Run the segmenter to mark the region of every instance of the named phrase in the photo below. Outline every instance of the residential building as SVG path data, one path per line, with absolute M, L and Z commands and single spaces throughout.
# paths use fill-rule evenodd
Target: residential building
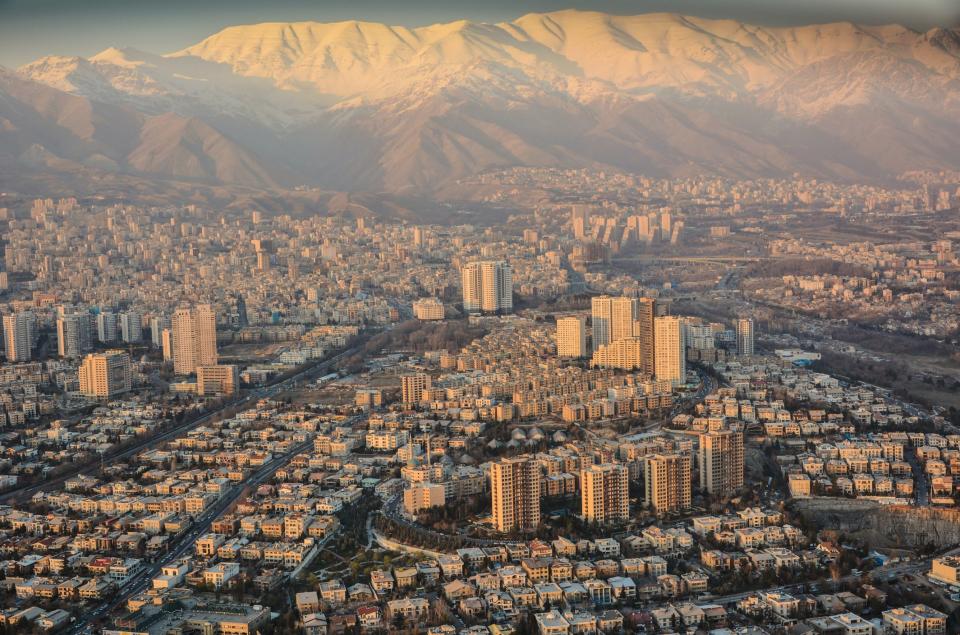
M 581 358 L 586 356 L 586 327 L 585 318 L 578 316 L 569 316 L 557 319 L 556 335 L 557 353 L 559 357 Z
M 944 557 L 934 558 L 931 564 L 931 569 L 927 576 L 932 579 L 952 585 L 960 585 L 960 557 L 952 556 L 942 556 Z
M 592 465 L 581 470 L 581 512 L 585 521 L 601 523 L 615 523 L 624 522 L 629 519 L 629 474 L 626 465 L 607 463 Z
M 401 376 L 401 402 L 407 404 L 417 404 L 422 401 L 425 391 L 431 387 L 432 383 L 430 375 L 423 373 Z
M 626 370 L 633 370 L 641 368 L 644 364 L 641 339 L 633 337 L 627 337 L 594 348 L 594 352 L 591 361 L 591 367 L 598 368 L 612 368 Z
M 540 523 L 540 490 L 541 474 L 539 465 L 532 457 L 514 457 L 492 463 L 490 474 L 493 524 L 499 532 L 509 532 L 517 529 L 526 531 L 535 529 Z
M 80 392 L 86 396 L 102 398 L 110 397 L 130 390 L 132 386 L 131 363 L 129 355 L 125 351 L 114 350 L 101 353 L 90 354 L 85 357 L 79 369 Z
M 59 357 L 78 358 L 93 349 L 91 317 L 89 313 L 77 312 L 75 313 L 66 313 L 59 316 L 56 323 L 57 331 L 58 353 Z
M 646 501 L 649 507 L 658 515 L 688 509 L 691 504 L 691 457 L 685 453 L 651 455 L 645 459 L 645 483 Z
M 102 311 L 96 315 L 97 336 L 97 340 L 102 343 L 111 343 L 117 341 L 118 337 L 118 328 L 117 315 L 110 311 Z
M 683 324 L 680 318 L 673 316 L 656 317 L 654 322 L 655 336 L 655 375 L 658 380 L 669 381 L 674 385 L 683 384 L 686 379 L 686 368 L 684 332 Z
M 737 353 L 741 356 L 750 356 L 754 355 L 754 324 L 752 319 L 738 319 L 736 325 Z
M 211 307 L 207 305 L 200 305 L 194 308 L 181 308 L 176 310 L 172 318 L 173 354 L 175 374 L 186 375 L 196 372 L 197 366 L 215 366 L 218 360 L 216 336 L 216 318 Z
M 613 299 L 611 296 L 603 295 L 591 298 L 592 347 L 593 351 L 597 351 L 599 347 L 607 345 L 612 341 L 611 332 L 611 325 L 613 318 Z
M 511 265 L 504 261 L 480 261 L 466 264 L 462 269 L 461 274 L 464 310 L 468 313 L 512 313 L 513 301 L 513 281 Z
M 163 349 L 163 333 L 165 329 L 171 328 L 171 319 L 167 316 L 155 316 L 150 319 L 151 337 L 151 342 L 154 347 L 158 349 Z
M 424 321 L 430 321 L 443 320 L 445 316 L 445 311 L 443 303 L 435 298 L 424 298 L 413 302 L 413 309 L 415 317 L 419 320 Z
M 142 341 L 142 317 L 140 313 L 136 311 L 127 311 L 120 314 L 119 321 L 120 332 L 122 341 L 126 343 L 134 343 Z
M 699 440 L 699 455 L 700 487 L 705 491 L 718 496 L 732 495 L 743 487 L 744 479 L 744 446 L 743 433 L 738 430 L 720 430 L 701 434 Z
M 240 383 L 239 368 L 235 365 L 216 365 L 212 366 L 197 366 L 197 394 L 201 396 L 218 395 L 231 395 L 237 392 Z
M 8 362 L 23 362 L 32 360 L 31 352 L 33 340 L 35 319 L 33 314 L 29 312 L 20 312 L 3 317 L 3 329 L 5 356 Z
M 642 363 L 639 368 L 644 372 L 651 375 L 655 373 L 655 329 L 656 303 L 655 299 L 643 297 L 638 299 L 637 312 L 633 335 L 640 340 L 641 355 Z
M 445 489 L 443 484 L 433 483 L 419 483 L 412 485 L 404 490 L 403 500 L 404 504 L 404 510 L 410 515 L 415 515 L 422 510 L 444 505 L 445 501 Z

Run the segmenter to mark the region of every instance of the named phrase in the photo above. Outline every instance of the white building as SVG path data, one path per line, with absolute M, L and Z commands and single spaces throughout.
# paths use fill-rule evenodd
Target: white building
M 31 358 L 30 350 L 33 346 L 33 334 L 35 323 L 34 315 L 28 311 L 3 316 L 3 349 L 7 357 L 7 362 L 29 362 Z
M 62 357 L 77 358 L 92 350 L 92 326 L 90 314 L 80 312 L 61 315 L 57 320 L 58 355 Z
M 480 261 L 466 264 L 461 271 L 464 310 L 469 313 L 511 313 L 513 306 L 513 294 L 512 267 L 506 261 Z
M 445 316 L 444 304 L 435 298 L 425 298 L 413 302 L 413 308 L 414 314 L 417 319 L 423 321 L 428 321 L 443 320 Z
M 110 311 L 101 311 L 97 316 L 96 320 L 97 324 L 97 341 L 104 343 L 114 342 L 117 340 L 118 326 L 116 314 Z
M 122 341 L 128 343 L 138 342 L 142 340 L 142 318 L 139 312 L 133 311 L 128 311 L 120 314 L 119 324 Z

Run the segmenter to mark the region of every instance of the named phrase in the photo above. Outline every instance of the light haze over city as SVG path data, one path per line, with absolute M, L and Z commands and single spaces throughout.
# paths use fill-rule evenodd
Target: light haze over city
M 573 6 L 548 0 L 501 2 L 114 1 L 0 0 L 0 537 L 5 548 L 0 587 L 0 621 L 3 631 L 91 635 L 410 633 L 420 635 L 548 635 L 697 632 L 712 635 L 940 635 L 960 630 L 960 11 L 952 1 L 604 0 Z

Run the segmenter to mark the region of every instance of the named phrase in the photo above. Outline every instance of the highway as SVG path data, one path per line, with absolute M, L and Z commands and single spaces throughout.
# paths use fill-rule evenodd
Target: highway
M 749 256 L 675 256 L 648 254 L 641 254 L 634 256 L 615 257 L 610 258 L 610 262 L 642 262 L 646 263 L 665 262 L 688 263 L 732 263 L 736 264 L 745 263 L 752 263 L 771 259 L 766 255 Z
M 94 610 L 87 618 L 76 623 L 71 632 L 82 633 L 89 625 L 91 620 L 107 615 L 122 605 L 130 598 L 148 588 L 151 580 L 158 575 L 163 567 L 173 563 L 186 555 L 192 548 L 197 538 L 209 532 L 212 523 L 234 503 L 247 488 L 258 486 L 271 477 L 281 467 L 290 461 L 295 455 L 308 451 L 312 446 L 312 438 L 293 447 L 289 451 L 270 460 L 242 484 L 235 485 L 213 505 L 196 518 L 190 529 L 176 538 L 167 553 L 158 561 L 147 566 L 127 581 L 124 585 L 110 600 Z
M 316 365 L 305 368 L 292 376 L 275 384 L 253 390 L 240 399 L 230 402 L 197 418 L 141 440 L 134 445 L 117 452 L 105 454 L 102 462 L 113 463 L 125 460 L 153 446 L 178 437 L 231 409 L 239 410 L 252 402 L 274 396 L 298 382 L 328 370 L 338 361 L 346 356 L 353 355 L 363 346 L 362 342 Z M 79 475 L 92 473 L 99 470 L 100 462 L 79 466 L 66 473 L 44 481 L 15 489 L 0 494 L 0 504 L 7 504 L 13 501 L 29 498 L 39 491 L 50 490 Z
M 281 467 L 290 461 L 295 455 L 310 450 L 312 446 L 312 438 L 293 447 L 287 452 L 272 459 L 241 484 L 234 485 L 227 493 L 195 519 L 189 530 L 176 537 L 165 554 L 157 561 L 146 566 L 131 578 L 107 601 L 95 608 L 82 619 L 75 623 L 69 632 L 74 635 L 91 632 L 91 622 L 109 614 L 122 605 L 130 598 L 148 588 L 152 579 L 158 575 L 162 567 L 172 563 L 186 555 L 192 548 L 196 539 L 209 531 L 213 521 L 234 503 L 249 486 L 256 487 L 268 479 Z M 320 363 L 305 369 L 275 384 L 254 390 L 241 399 L 230 403 L 197 419 L 150 438 L 115 455 L 111 460 L 117 460 L 132 456 L 145 449 L 173 438 L 200 425 L 230 408 L 236 408 L 257 400 L 274 396 L 296 383 L 327 371 L 342 358 L 354 354 L 363 346 L 362 342 Z M 98 466 L 90 466 L 40 484 L 23 489 L 17 493 L 9 492 L 8 496 L 23 495 L 54 486 L 77 474 L 95 470 Z

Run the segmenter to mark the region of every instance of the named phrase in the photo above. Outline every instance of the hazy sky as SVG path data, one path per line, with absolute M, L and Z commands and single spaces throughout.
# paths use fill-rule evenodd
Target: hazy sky
M 760 24 L 782 25 L 847 20 L 871 24 L 897 22 L 918 29 L 960 25 L 960 0 L 580 0 L 306 0 L 0 0 L 0 65 L 14 67 L 47 54 L 88 56 L 110 46 L 127 46 L 158 53 L 170 52 L 194 43 L 228 25 L 269 21 L 331 21 L 357 19 L 415 26 L 464 18 L 489 21 L 509 20 L 530 12 L 577 8 L 624 14 L 667 11 L 710 17 L 727 17 Z

